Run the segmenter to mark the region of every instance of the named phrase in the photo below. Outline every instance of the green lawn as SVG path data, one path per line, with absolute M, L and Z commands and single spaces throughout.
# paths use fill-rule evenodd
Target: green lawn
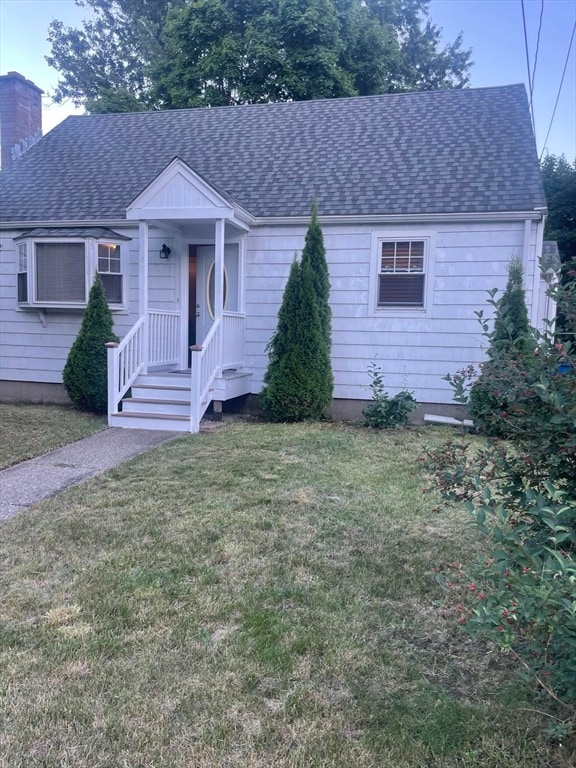
M 421 492 L 424 480 L 417 458 L 427 446 L 440 444 L 446 434 L 434 428 L 385 433 L 335 425 L 270 425 L 236 422 L 213 434 L 185 436 L 48 501 L 0 525 L 0 768 L 109 768 L 117 766 L 187 768 L 321 768 L 497 768 L 568 768 L 576 758 L 573 746 L 553 744 L 543 732 L 549 722 L 515 676 L 511 661 L 460 633 L 455 605 L 442 605 L 443 595 L 429 571 L 438 564 L 475 557 L 481 547 L 461 510 L 432 511 L 439 499 Z
M 70 407 L 46 405 L 0 404 L 0 422 L 1 428 L 0 451 L 0 469 L 40 455 L 61 446 L 87 436 L 106 427 L 106 418 L 80 412 Z

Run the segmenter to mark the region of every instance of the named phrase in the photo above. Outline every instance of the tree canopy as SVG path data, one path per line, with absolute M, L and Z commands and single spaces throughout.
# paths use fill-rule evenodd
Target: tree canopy
M 441 31 L 428 17 L 429 0 L 74 0 L 91 14 L 79 28 L 66 27 L 61 21 L 53 20 L 48 31 L 52 50 L 46 61 L 61 74 L 54 97 L 57 102 L 69 99 L 93 112 L 161 109 L 323 98 L 466 86 L 471 63 L 469 50 L 463 49 L 461 34 L 452 44 L 441 46 Z
M 548 208 L 545 236 L 548 239 L 557 241 L 561 257 L 563 263 L 576 262 L 576 162 L 570 164 L 563 154 L 561 157 L 549 155 L 541 163 L 541 170 Z
M 557 241 L 562 264 L 559 282 L 569 291 L 566 295 L 571 295 L 573 301 L 576 290 L 576 161 L 571 165 L 564 156 L 549 155 L 541 163 L 541 171 L 548 208 L 548 214 L 545 231 L 545 238 Z M 571 311 L 567 302 L 560 302 L 555 325 L 559 334 L 576 334 L 576 325 L 573 304 Z

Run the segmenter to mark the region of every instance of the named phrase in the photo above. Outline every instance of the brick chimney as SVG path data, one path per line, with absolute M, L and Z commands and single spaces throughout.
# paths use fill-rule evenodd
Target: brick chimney
M 16 71 L 11 71 L 0 77 L 0 143 L 1 151 L 0 156 L 2 169 L 6 169 L 24 152 L 42 137 L 42 107 L 41 98 L 43 91 Z

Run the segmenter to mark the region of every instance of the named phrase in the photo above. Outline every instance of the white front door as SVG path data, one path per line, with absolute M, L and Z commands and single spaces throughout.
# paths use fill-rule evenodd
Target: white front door
M 197 308 L 196 343 L 201 344 L 211 327 L 214 319 L 215 259 L 215 246 L 209 246 L 196 246 L 197 265 L 196 294 Z M 239 248 L 237 243 L 225 244 L 224 253 L 224 310 L 238 311 L 239 303 L 239 287 L 238 283 L 239 269 Z

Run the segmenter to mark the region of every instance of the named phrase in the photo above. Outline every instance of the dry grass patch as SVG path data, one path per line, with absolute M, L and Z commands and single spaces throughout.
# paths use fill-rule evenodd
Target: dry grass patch
M 520 711 L 527 695 L 500 656 L 460 634 L 453 613 L 441 606 L 442 593 L 427 572 L 439 562 L 470 559 L 478 549 L 461 510 L 430 511 L 437 500 L 422 494 L 421 466 L 416 460 L 426 444 L 444 439 L 437 429 L 382 433 L 333 425 L 262 425 L 237 423 L 209 436 L 190 436 L 168 444 L 2 524 L 0 552 L 0 766 L 14 768 L 134 766 L 282 768 L 370 768 L 463 767 L 568 768 L 570 746 L 558 747 L 545 738 L 545 717 Z
M 0 404 L 0 420 L 2 435 L 0 443 L 0 469 L 40 455 L 89 435 L 106 427 L 106 418 L 84 413 L 69 407 L 48 405 Z

